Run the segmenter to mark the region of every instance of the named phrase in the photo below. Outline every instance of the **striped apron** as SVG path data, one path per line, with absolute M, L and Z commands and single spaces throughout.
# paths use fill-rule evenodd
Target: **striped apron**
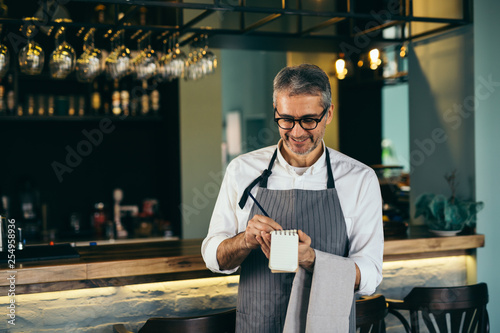
M 298 189 L 284 190 L 273 190 L 267 189 L 267 182 L 277 155 L 276 149 L 266 171 L 246 188 L 240 202 L 240 208 L 245 205 L 249 192 L 258 182 L 260 187 L 256 196 L 257 200 L 269 215 L 273 219 L 285 229 L 300 229 L 312 238 L 311 247 L 317 250 L 345 257 L 348 257 L 349 245 L 345 221 L 341 208 L 332 173 L 328 150 L 325 146 L 328 178 L 326 190 L 302 190 Z M 268 260 L 259 248 L 252 251 L 241 265 L 237 306 L 236 333 L 275 333 L 283 331 L 287 308 L 295 273 L 272 273 L 268 266 Z M 350 317 L 350 332 L 355 332 L 355 305 L 353 300 Z M 254 203 L 249 215 L 249 220 L 256 214 L 263 214 Z M 332 295 L 332 302 L 335 302 L 335 295 Z

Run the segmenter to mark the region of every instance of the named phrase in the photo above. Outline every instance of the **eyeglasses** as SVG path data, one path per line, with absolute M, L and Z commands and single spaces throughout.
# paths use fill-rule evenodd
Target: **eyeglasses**
M 278 125 L 281 128 L 285 130 L 290 130 L 294 128 L 296 122 L 299 122 L 300 126 L 305 130 L 312 130 L 316 128 L 325 115 L 329 107 L 326 107 L 323 111 L 320 118 L 318 119 L 307 117 L 297 119 L 290 117 L 275 118 L 274 120 Z M 273 110 L 279 115 L 280 115 L 276 108 Z

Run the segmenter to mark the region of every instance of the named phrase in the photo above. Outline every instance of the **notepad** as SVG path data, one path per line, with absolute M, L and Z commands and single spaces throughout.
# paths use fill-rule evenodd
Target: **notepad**
M 298 269 L 298 237 L 297 230 L 279 230 L 271 232 L 271 247 L 270 252 L 269 267 L 273 273 L 279 273 L 296 272 Z

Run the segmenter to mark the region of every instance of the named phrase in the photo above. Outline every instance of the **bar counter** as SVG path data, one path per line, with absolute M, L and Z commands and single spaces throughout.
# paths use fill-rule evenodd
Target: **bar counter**
M 16 294 L 22 294 L 112 286 L 120 286 L 133 284 L 201 278 L 219 276 L 207 270 L 200 253 L 202 239 L 138 243 L 76 247 L 80 258 L 53 260 L 45 260 L 16 263 L 15 269 L 9 269 L 6 263 L 0 264 L 0 293 L 6 295 L 9 288 L 9 276 L 15 272 L 16 280 Z M 477 248 L 484 246 L 484 235 L 461 235 L 450 237 L 440 237 L 434 236 L 421 228 L 414 228 L 409 234 L 399 238 L 386 239 L 384 249 L 384 262 L 389 261 L 428 258 L 469 254 Z

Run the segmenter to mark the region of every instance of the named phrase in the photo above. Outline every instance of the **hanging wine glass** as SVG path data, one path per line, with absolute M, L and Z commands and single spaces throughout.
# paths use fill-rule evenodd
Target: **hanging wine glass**
M 108 76 L 112 79 L 119 79 L 124 76 L 128 74 L 130 67 L 130 50 L 124 45 L 123 41 L 124 29 L 118 31 L 112 39 L 111 39 L 113 44 L 115 40 L 119 40 L 118 45 L 106 60 L 106 69 Z
M 195 80 L 199 79 L 203 76 L 202 69 L 201 64 L 202 66 L 201 60 L 202 56 L 201 51 L 198 46 L 198 38 L 195 38 L 191 46 L 191 51 L 188 56 L 186 61 L 186 65 L 184 79 L 187 80 Z
M 45 55 L 43 50 L 39 44 L 33 41 L 33 33 L 36 27 L 33 22 L 36 21 L 40 21 L 36 18 L 23 18 L 25 22 L 22 29 L 24 33 L 28 40 L 27 45 L 23 47 L 20 51 L 18 55 L 18 60 L 20 69 L 22 73 L 30 75 L 38 75 L 42 72 L 44 64 L 44 59 Z
M 217 68 L 217 58 L 215 54 L 211 51 L 208 48 L 208 36 L 206 35 L 204 36 L 205 44 L 204 49 L 202 53 L 203 54 L 202 59 L 202 70 L 204 75 L 206 75 L 214 73 L 216 68 Z
M 5 75 L 9 68 L 10 62 L 10 54 L 8 49 L 4 44 L 0 44 L 0 78 L 1 78 Z
M 149 41 L 148 42 L 148 46 L 142 51 L 142 57 L 138 63 L 136 67 L 136 78 L 139 80 L 143 80 L 151 78 L 155 75 L 159 65 L 158 64 L 156 55 L 154 50 L 152 49 L 150 40 L 151 32 L 147 32 L 141 39 L 141 42 L 145 40 Z
M 186 63 L 187 58 L 184 52 L 180 49 L 178 41 L 176 38 L 176 35 L 174 35 L 174 42 L 175 46 L 173 50 L 172 60 L 170 63 L 173 78 L 182 78 L 184 75 Z M 178 37 L 179 33 L 177 33 Z
M 113 79 L 114 73 L 112 73 L 114 64 L 116 61 L 118 49 L 117 51 L 117 41 L 116 43 L 117 34 L 116 34 L 110 38 L 110 52 L 108 56 L 105 60 L 105 71 L 108 79 Z
M 159 66 L 158 70 L 159 78 L 170 81 L 173 79 L 170 63 L 172 60 L 173 55 L 172 48 L 172 36 L 170 36 L 167 42 L 166 38 L 163 42 L 163 54 L 159 61 Z M 167 43 L 168 45 L 168 51 L 167 48 Z
M 139 69 L 139 64 L 144 56 L 144 51 L 141 44 L 142 42 L 142 37 L 137 37 L 137 48 L 136 55 L 135 57 L 131 59 L 131 65 L 132 71 L 136 79 L 141 75 L 138 73 Z M 141 31 L 143 30 L 139 30 L 137 33 L 132 36 L 131 35 L 131 39 L 135 39 L 133 38 L 143 32 Z
M 51 54 L 49 64 L 51 76 L 56 79 L 64 79 L 74 70 L 76 62 L 76 54 L 73 47 L 65 41 L 65 35 L 66 27 L 60 27 L 55 36 L 56 44 L 55 50 Z M 66 19 L 59 19 L 54 22 L 71 22 L 70 20 Z
M 101 73 L 101 50 L 94 48 L 94 38 L 95 28 L 91 28 L 87 33 L 84 38 L 84 42 L 83 51 L 82 55 L 78 59 L 76 65 L 76 76 L 78 81 L 83 82 L 90 82 Z

